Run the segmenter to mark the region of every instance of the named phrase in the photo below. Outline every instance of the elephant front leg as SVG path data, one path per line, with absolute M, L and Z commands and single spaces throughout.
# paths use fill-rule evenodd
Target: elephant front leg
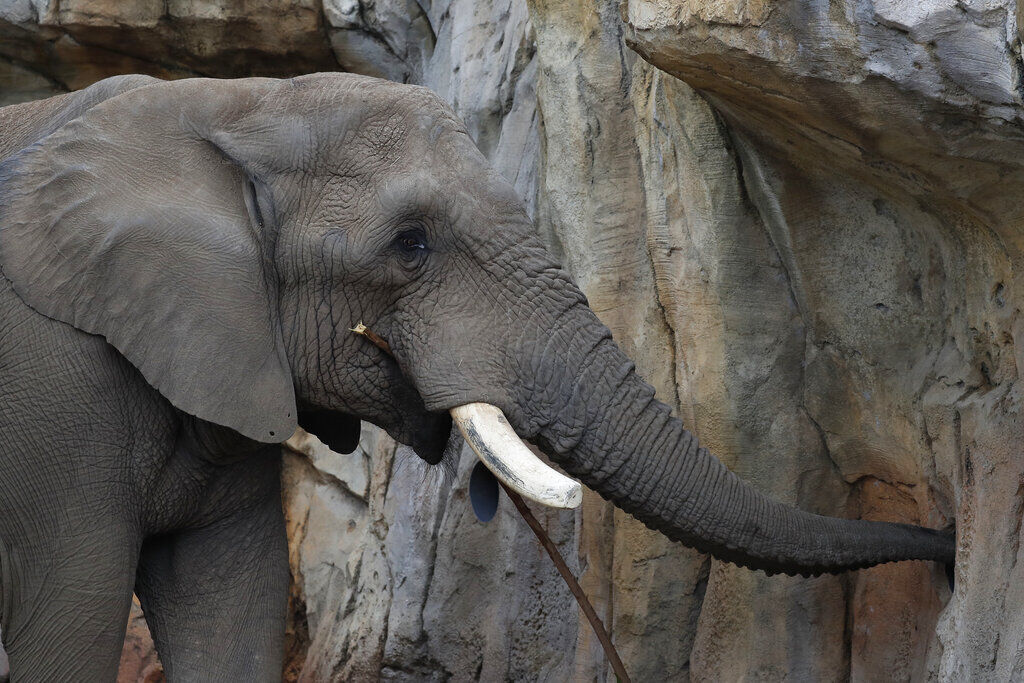
M 279 490 L 255 508 L 243 509 L 210 525 L 150 539 L 144 543 L 135 587 L 169 681 L 221 680 L 230 681 L 280 681 L 281 677 L 289 576 L 285 528 Z
M 92 528 L 72 534 L 42 525 L 38 526 L 39 535 L 17 545 L 11 538 L 0 538 L 0 572 L 3 643 L 9 658 L 11 681 L 111 681 L 116 678 L 130 606 L 138 544 L 127 530 L 121 531 L 116 524 L 98 520 Z

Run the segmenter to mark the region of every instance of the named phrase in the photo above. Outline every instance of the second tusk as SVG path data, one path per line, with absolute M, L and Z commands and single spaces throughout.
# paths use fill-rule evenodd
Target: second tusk
M 484 465 L 491 471 L 498 480 L 525 498 L 547 506 L 561 508 L 577 508 L 582 502 L 582 488 L 578 482 L 558 472 L 546 464 L 527 448 L 517 435 L 500 409 L 487 403 L 471 403 L 450 409 L 450 414 L 465 439 Z

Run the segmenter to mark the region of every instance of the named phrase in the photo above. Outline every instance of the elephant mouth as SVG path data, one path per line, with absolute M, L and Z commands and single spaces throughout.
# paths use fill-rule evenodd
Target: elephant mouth
M 579 483 L 555 470 L 545 463 L 530 450 L 514 430 L 500 408 L 485 402 L 469 402 L 450 408 L 448 412 L 466 441 L 483 464 L 503 485 L 528 499 L 545 506 L 570 509 L 578 507 L 582 501 L 582 488 Z M 360 323 L 350 331 L 362 336 L 382 351 L 387 358 L 395 362 L 394 352 L 387 340 Z M 442 459 L 444 448 L 432 448 L 428 454 L 426 447 L 413 444 L 415 450 L 425 461 L 435 464 Z M 440 444 L 439 439 L 428 439 L 428 444 Z

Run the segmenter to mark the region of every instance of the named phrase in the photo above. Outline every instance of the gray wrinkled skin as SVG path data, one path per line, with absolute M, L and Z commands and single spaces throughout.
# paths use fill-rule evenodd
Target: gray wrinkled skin
M 115 676 L 132 590 L 139 594 L 169 679 L 276 680 L 280 674 L 288 572 L 280 497 L 278 444 L 300 423 L 340 450 L 354 448 L 360 419 L 378 424 L 430 462 L 439 461 L 450 430 L 447 408 L 481 400 L 501 407 L 519 434 L 541 446 L 562 468 L 665 535 L 741 565 L 776 573 L 828 573 L 900 559 L 953 560 L 951 536 L 912 526 L 824 518 L 786 508 L 754 492 L 706 452 L 639 378 L 569 278 L 543 249 L 513 189 L 490 168 L 449 108 L 429 91 L 346 74 L 318 74 L 285 81 L 263 79 L 158 81 L 144 77 L 112 78 L 77 93 L 0 110 L 0 529 L 0 625 L 17 680 L 102 680 Z M 390 342 L 395 360 L 347 330 L 361 320 Z

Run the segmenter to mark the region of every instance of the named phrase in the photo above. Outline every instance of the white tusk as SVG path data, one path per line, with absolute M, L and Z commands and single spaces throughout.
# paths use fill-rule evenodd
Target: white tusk
M 504 484 L 524 497 L 547 506 L 561 508 L 577 508 L 582 502 L 582 489 L 579 483 L 548 466 L 523 444 L 500 409 L 487 403 L 471 403 L 450 409 L 452 417 L 465 439 L 484 465 Z

